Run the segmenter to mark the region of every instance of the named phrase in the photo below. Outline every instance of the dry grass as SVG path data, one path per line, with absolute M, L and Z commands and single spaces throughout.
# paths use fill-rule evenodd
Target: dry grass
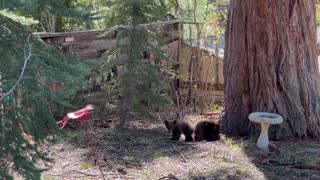
M 304 141 L 273 142 L 272 150 L 268 153 L 257 150 L 255 146 L 254 140 L 247 140 L 232 138 L 227 138 L 223 136 L 221 140 L 213 142 L 195 142 L 187 143 L 182 140 L 178 141 L 171 141 L 170 137 L 163 124 L 151 124 L 144 121 L 137 121 L 131 123 L 129 127 L 122 131 L 111 128 L 90 127 L 90 135 L 93 140 L 99 156 L 106 179 L 133 179 L 150 180 L 163 178 L 164 179 L 195 179 L 199 180 L 222 179 L 252 179 L 256 180 L 263 179 L 320 179 L 320 171 L 308 169 L 309 168 L 299 169 L 294 165 L 301 164 L 320 166 L 320 143 L 309 141 Z M 41 166 L 49 169 L 42 174 L 42 180 L 60 180 L 64 179 L 68 180 L 77 179 L 102 179 L 98 168 L 95 164 L 94 158 L 83 134 L 80 125 L 78 130 L 68 130 L 73 135 L 68 137 L 64 142 L 49 146 L 46 152 L 47 156 L 54 159 L 54 163 Z

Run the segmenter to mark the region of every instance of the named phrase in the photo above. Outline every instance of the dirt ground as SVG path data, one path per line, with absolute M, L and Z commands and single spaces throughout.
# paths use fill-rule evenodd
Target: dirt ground
M 223 134 L 221 140 L 213 142 L 184 142 L 183 139 L 176 141 L 170 140 L 170 135 L 167 131 L 162 123 L 149 123 L 145 121 L 136 121 L 131 123 L 128 127 L 122 131 L 112 128 L 102 128 L 89 123 L 90 136 L 94 143 L 105 178 L 106 179 L 151 179 L 189 179 L 202 180 L 225 179 L 252 179 L 256 180 L 265 179 L 306 179 L 316 180 L 320 179 L 320 143 L 313 141 L 283 141 L 273 142 L 269 152 L 258 151 L 255 145 L 256 139 L 227 138 Z M 44 151 L 46 156 L 53 159 L 53 163 L 42 163 L 41 166 L 49 169 L 42 174 L 42 180 L 103 179 L 81 126 L 74 126 L 73 129 L 65 129 L 69 135 L 60 143 L 48 146 Z

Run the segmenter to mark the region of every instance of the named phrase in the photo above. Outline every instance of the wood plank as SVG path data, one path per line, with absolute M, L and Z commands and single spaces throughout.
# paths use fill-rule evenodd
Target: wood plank
M 55 46 L 56 47 L 65 43 L 66 43 L 66 38 L 73 38 L 73 42 L 71 43 L 82 43 L 100 40 L 107 39 L 115 39 L 116 35 L 117 32 L 111 33 L 107 35 L 103 35 L 100 31 L 99 33 L 82 33 L 71 35 L 73 36 L 68 35 L 62 36 L 46 37 L 42 37 L 43 40 L 47 43 Z M 162 33 L 160 29 L 160 35 L 163 36 L 166 42 L 172 42 L 176 40 L 179 37 L 178 32 L 177 32 L 174 30 L 162 31 Z
M 77 31 L 69 32 L 61 32 L 53 33 L 39 32 L 33 33 L 33 35 L 38 36 L 42 37 L 40 38 L 45 38 L 60 37 L 71 36 L 80 34 L 84 35 L 89 34 L 96 34 L 101 33 L 105 31 L 105 29 L 96 29 L 94 30 Z
M 41 38 L 47 43 L 53 45 L 60 45 L 64 43 L 65 43 L 66 38 L 68 38 L 72 37 L 73 39 L 73 43 L 79 42 L 77 43 L 86 42 L 90 42 L 96 40 L 106 39 L 110 39 L 113 36 L 115 37 L 115 33 L 113 33 L 113 35 L 109 35 L 109 37 L 105 37 L 101 36 L 100 37 L 101 33 L 79 33 L 81 34 L 77 34 L 70 36 L 63 36 L 47 37 Z
M 58 45 L 65 42 L 65 38 L 71 38 L 71 37 L 75 40 L 72 42 L 85 42 L 100 39 L 104 39 L 115 38 L 116 36 L 116 32 L 106 35 L 106 37 L 99 36 L 106 32 L 110 31 L 114 29 L 115 30 L 118 28 L 131 28 L 131 26 L 118 26 L 110 28 L 82 31 L 69 32 L 47 33 L 33 33 L 34 36 L 38 36 L 42 38 L 43 40 L 49 44 Z M 166 40 L 172 42 L 172 39 L 174 39 L 178 38 L 178 33 L 175 31 L 178 31 L 178 24 L 182 22 L 181 21 L 175 20 L 173 21 L 166 21 L 153 23 L 143 24 L 139 25 L 139 27 L 146 27 L 150 30 L 156 31 L 166 38 Z M 161 27 L 159 29 L 159 26 L 163 26 Z
M 219 84 L 215 83 L 214 84 L 210 83 L 200 82 L 194 82 L 194 85 L 197 85 L 198 88 L 204 90 L 204 89 L 208 90 L 208 91 L 212 90 L 219 91 L 223 91 L 224 89 L 224 84 L 220 83 Z M 191 84 L 187 81 L 185 81 L 179 80 L 179 87 L 182 88 L 189 88 L 189 84 Z M 207 84 L 206 88 L 205 88 L 205 84 Z
M 62 43 L 61 45 L 67 48 L 65 49 L 68 49 L 68 52 L 72 52 L 89 51 L 98 51 L 103 50 L 110 49 L 116 46 L 117 40 L 115 39 L 105 39 L 103 40 L 99 40 L 90 42 L 78 43 Z
M 65 32 L 50 33 L 44 32 L 37 32 L 32 34 L 35 35 L 42 37 L 41 38 L 57 37 L 66 36 L 72 36 L 80 34 L 84 35 L 87 34 L 97 34 L 102 33 L 106 31 L 109 31 L 113 29 L 120 28 L 131 28 L 131 26 L 116 26 L 114 27 L 102 29 L 87 30 L 83 31 Z M 158 26 L 174 24 L 183 23 L 182 21 L 178 20 L 169 20 L 171 21 L 166 21 L 156 22 L 143 24 L 137 25 L 140 27 L 154 27 Z
M 113 29 L 117 31 L 117 28 L 132 28 L 132 26 L 118 26 L 106 29 L 102 29 L 83 31 L 72 32 L 52 33 L 34 33 L 33 36 L 39 36 L 46 42 L 54 47 L 58 48 L 64 53 L 70 53 L 74 54 L 83 60 L 88 59 L 95 59 L 100 57 L 107 49 L 111 49 L 115 46 L 117 42 L 116 37 L 117 33 L 116 31 L 112 32 Z M 175 41 L 179 38 L 179 33 L 177 32 L 181 23 L 181 21 L 175 20 L 173 21 L 166 21 L 153 23 L 143 24 L 137 25 L 142 29 L 147 28 L 152 31 L 157 31 L 165 40 L 168 43 Z M 103 35 L 103 33 L 108 31 L 113 33 L 108 33 L 107 35 Z
M 102 55 L 106 50 L 105 48 L 104 50 L 94 51 L 87 51 L 81 52 L 71 53 L 78 57 L 82 60 L 84 60 L 97 59 L 101 57 Z

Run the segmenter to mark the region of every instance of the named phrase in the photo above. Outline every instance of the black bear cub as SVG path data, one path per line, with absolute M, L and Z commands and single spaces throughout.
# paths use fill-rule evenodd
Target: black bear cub
M 197 141 L 203 141 L 201 140 L 212 141 L 219 140 L 220 138 L 220 125 L 218 122 L 205 120 L 203 121 L 198 121 L 195 126 L 194 135 L 194 139 Z
M 179 140 L 181 133 L 184 133 L 185 137 L 185 141 L 192 141 L 193 139 L 192 135 L 193 135 L 194 130 L 190 122 L 183 120 L 176 120 L 168 121 L 170 120 L 165 120 L 165 125 L 169 132 L 172 133 L 172 137 L 171 140 Z

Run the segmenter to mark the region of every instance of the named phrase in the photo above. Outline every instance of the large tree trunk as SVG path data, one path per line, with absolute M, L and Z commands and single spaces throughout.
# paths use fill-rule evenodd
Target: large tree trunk
M 318 66 L 316 48 L 316 27 L 315 10 L 316 0 L 233 0 L 230 7 L 226 35 L 226 44 L 224 64 L 225 88 L 225 98 L 224 113 L 222 117 L 223 127 L 227 134 L 249 135 L 251 133 L 257 132 L 259 126 L 248 121 L 248 115 L 252 112 L 260 111 L 277 113 L 283 116 L 284 120 L 283 124 L 271 126 L 269 133 L 270 137 L 274 139 L 293 137 L 303 138 L 306 137 L 320 137 L 320 119 Z

